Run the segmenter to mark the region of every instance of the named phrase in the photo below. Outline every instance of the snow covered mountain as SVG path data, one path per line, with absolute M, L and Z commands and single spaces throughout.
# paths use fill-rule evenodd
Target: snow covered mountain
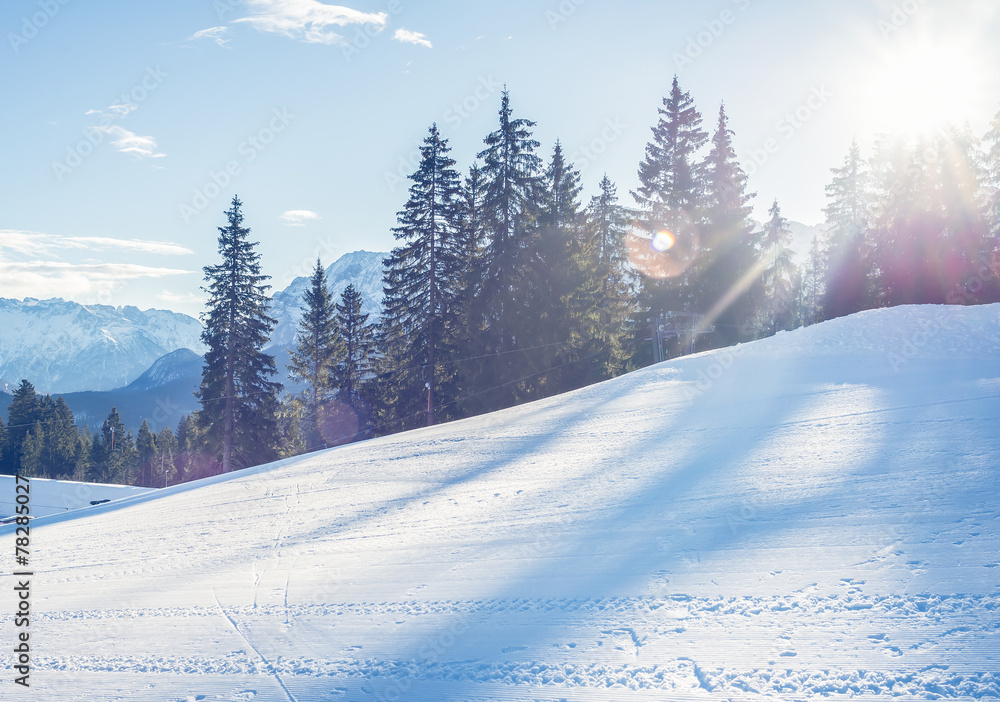
M 1000 697 L 1000 502 L 1000 307 L 907 307 L 870 311 L 744 345 L 675 359 L 595 386 L 490 415 L 337 448 L 34 522 L 31 564 L 44 572 L 44 588 L 31 600 L 32 674 L 30 691 L 0 676 L 0 699 L 255 700 L 566 701 L 989 699 Z M 0 537 L 13 551 L 13 527 L 2 527 Z M 11 669 L 10 647 L 0 652 L 0 666 Z
M 383 294 L 383 273 L 382 262 L 389 254 L 377 252 L 357 251 L 344 255 L 326 269 L 330 292 L 338 303 L 342 291 L 352 283 L 362 296 L 364 312 L 372 315 L 371 322 L 381 315 Z M 309 277 L 297 277 L 289 286 L 273 295 L 271 313 L 279 322 L 271 336 L 270 346 L 272 351 L 294 346 L 296 331 L 302 316 L 305 292 L 309 289 Z
M 109 390 L 127 385 L 163 355 L 183 347 L 201 353 L 201 322 L 189 316 L 164 310 L 141 310 L 131 306 L 84 305 L 60 299 L 38 300 L 29 297 L 23 301 L 0 298 L 0 384 L 6 383 L 11 390 L 25 377 L 42 393 L 64 393 L 87 390 Z

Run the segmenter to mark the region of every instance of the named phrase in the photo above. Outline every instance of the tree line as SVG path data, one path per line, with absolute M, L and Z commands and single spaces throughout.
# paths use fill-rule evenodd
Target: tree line
M 914 141 L 881 137 L 867 160 L 855 142 L 828 185 L 825 231 L 814 237 L 801 265 L 790 250 L 791 232 L 775 198 L 762 225 L 753 221 L 748 179 L 736 156 L 728 114 L 723 104 L 709 133 L 694 102 L 675 77 L 644 152 L 631 208 L 621 203 L 614 183 L 605 175 L 585 202 L 580 175 L 557 141 L 545 160 L 533 135 L 534 122 L 515 115 L 505 88 L 496 125 L 468 170 L 461 172 L 436 124 L 430 126 L 393 232 L 398 243 L 384 263 L 383 315 L 371 322 L 353 285 L 334 301 L 320 260 L 312 275 L 288 372 L 305 390 L 282 393 L 274 358 L 264 351 L 275 322 L 269 315 L 268 283 L 236 197 L 219 232 L 220 263 L 204 268 L 208 300 L 203 338 L 207 346 L 198 411 L 154 436 L 145 425 L 133 441 L 113 410 L 99 432 L 79 435 L 74 451 L 61 399 L 43 398 L 31 413 L 25 390 L 7 428 L 7 465 L 53 472 L 74 464 L 72 475 L 145 483 L 201 477 L 361 439 L 488 412 L 597 382 L 651 363 L 655 321 L 665 312 L 694 314 L 700 349 L 729 345 L 869 308 L 912 303 L 967 304 L 1000 300 L 1000 114 L 982 139 L 956 127 Z M 687 341 L 679 337 L 666 353 L 680 353 Z

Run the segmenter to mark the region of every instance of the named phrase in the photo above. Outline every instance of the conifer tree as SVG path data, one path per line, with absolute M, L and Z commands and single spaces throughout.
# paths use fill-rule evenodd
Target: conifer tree
M 641 210 L 641 223 L 649 240 L 641 257 L 653 262 L 644 266 L 648 271 L 657 267 L 656 259 L 666 259 L 659 264 L 663 273 L 644 276 L 641 300 L 644 311 L 683 310 L 692 311 L 695 304 L 690 268 L 701 254 L 699 223 L 704 205 L 704 179 L 698 155 L 709 135 L 702 129 L 702 119 L 689 94 L 681 90 L 675 75 L 669 96 L 664 98 L 657 125 L 652 128 L 653 138 L 647 145 L 644 159 L 640 164 L 638 173 L 640 185 L 632 194 Z M 673 239 L 668 251 L 653 250 L 654 235 L 666 231 Z
M 631 350 L 628 345 L 631 329 L 629 320 L 634 309 L 634 283 L 629 264 L 626 237 L 630 227 L 630 219 L 625 210 L 619 203 L 616 187 L 605 173 L 599 184 L 599 194 L 592 197 L 586 212 L 586 241 L 582 250 L 584 257 L 584 274 L 578 296 L 591 303 L 579 309 L 578 316 L 582 343 L 581 358 L 590 358 L 584 382 L 594 382 L 608 378 L 623 372 Z
M 13 467 L 10 462 L 9 435 L 7 428 L 2 416 L 0 414 L 0 474 L 13 474 Z
M 747 192 L 747 176 L 739 164 L 733 145 L 733 132 L 730 128 L 724 105 L 720 105 L 717 127 L 711 139 L 711 149 L 702 167 L 706 184 L 704 218 L 701 240 L 701 258 L 696 267 L 698 275 L 695 309 L 705 314 L 715 310 L 713 322 L 717 325 L 716 338 L 722 344 L 741 340 L 739 331 L 748 322 L 762 298 L 759 271 L 759 246 L 751 219 L 752 209 L 750 203 L 756 194 Z
M 334 383 L 339 403 L 350 408 L 357 420 L 357 436 L 346 437 L 351 440 L 365 438 L 369 418 L 362 387 L 372 374 L 372 356 L 375 346 L 375 326 L 368 323 L 369 315 L 362 312 L 363 299 L 352 283 L 341 293 L 341 301 L 336 304 L 339 355 L 335 358 Z
M 567 390 L 577 386 L 583 374 L 578 362 L 585 339 L 581 324 L 595 299 L 587 293 L 584 268 L 587 264 L 585 247 L 587 243 L 580 200 L 581 186 L 579 172 L 565 159 L 561 145 L 557 140 L 550 162 L 539 184 L 536 208 L 537 233 L 533 238 L 529 259 L 531 266 L 525 285 L 531 296 L 531 314 L 523 319 L 519 335 L 523 346 L 539 348 L 519 354 L 524 374 L 537 373 L 536 378 L 521 391 L 519 399 L 524 400 Z M 556 350 L 549 345 L 560 342 L 564 344 Z
M 423 424 L 435 423 L 435 405 L 454 398 L 454 367 L 440 365 L 452 356 L 459 336 L 462 307 L 463 270 L 462 257 L 475 244 L 476 232 L 470 232 L 466 241 L 461 238 L 462 227 L 476 224 L 463 218 L 461 185 L 447 139 L 442 138 L 435 123 L 421 146 L 421 163 L 409 177 L 412 182 L 407 203 L 398 214 L 394 235 L 403 244 L 393 250 L 386 260 L 381 335 L 392 411 L 405 427 L 414 425 L 422 406 L 425 410 Z M 356 362 L 350 359 L 348 375 L 337 380 L 343 391 L 355 392 Z M 338 306 L 338 317 L 342 322 L 357 303 L 345 296 Z M 357 311 L 352 313 L 356 330 L 342 332 L 345 341 L 365 326 L 356 324 L 361 308 L 357 304 Z M 359 346 L 346 356 L 359 353 Z
M 761 239 L 765 267 L 763 273 L 765 303 L 761 313 L 762 328 L 768 333 L 793 328 L 797 319 L 799 286 L 798 270 L 792 259 L 793 252 L 788 248 L 791 242 L 791 233 L 786 219 L 782 217 L 777 199 L 775 199 L 769 211 L 770 220 L 764 226 Z
M 152 482 L 157 486 L 167 487 L 175 479 L 175 459 L 178 448 L 178 444 L 175 434 L 168 425 L 162 429 L 155 437 L 156 452 L 153 463 L 154 467 L 152 478 Z
M 14 472 L 20 471 L 21 466 L 22 444 L 30 430 L 36 422 L 41 420 L 42 405 L 41 400 L 34 387 L 28 380 L 23 379 L 13 393 L 12 400 L 8 408 L 8 427 L 10 459 Z
M 145 418 L 136 435 L 136 448 L 138 464 L 137 484 L 144 487 L 153 487 L 154 465 L 154 460 L 157 450 L 154 436 Z
M 474 350 L 478 356 L 494 355 L 466 367 L 467 376 L 476 379 L 476 389 L 481 389 L 476 399 L 466 405 L 466 411 L 476 412 L 507 406 L 516 400 L 520 378 L 527 374 L 518 349 L 529 347 L 521 338 L 522 324 L 537 313 L 532 303 L 530 281 L 531 257 L 537 242 L 537 218 L 542 161 L 535 153 L 540 144 L 532 138 L 533 121 L 513 117 L 509 93 L 506 88 L 502 94 L 498 128 L 484 139 L 486 148 L 477 155 L 482 160 L 483 198 L 483 224 L 486 238 L 482 266 L 468 325 L 475 335 Z
M 990 279 L 986 283 L 985 300 L 1000 301 L 1000 112 L 998 112 L 983 140 L 986 157 L 984 167 L 985 174 L 984 181 L 987 220 L 989 228 L 983 267 L 986 273 L 985 277 Z
M 828 319 L 853 313 L 873 305 L 872 280 L 872 250 L 869 244 L 869 230 L 872 206 L 868 172 L 862 159 L 856 139 L 852 144 L 843 166 L 832 170 L 834 178 L 826 188 L 829 204 L 825 210 L 828 236 L 827 252 L 828 266 L 828 277 L 825 283 L 825 296 L 822 315 Z
M 21 446 L 21 465 L 19 473 L 27 477 L 45 477 L 42 458 L 45 436 L 44 427 L 40 421 L 36 421 L 32 428 L 26 434 Z
M 323 410 L 332 398 L 334 359 L 340 355 L 336 322 L 336 309 L 328 288 L 327 275 L 319 258 L 304 297 L 306 307 L 299 326 L 296 349 L 290 351 L 290 376 L 306 384 L 307 401 L 303 419 L 305 445 L 314 450 L 326 446 L 321 430 Z
M 267 462 L 275 458 L 276 417 L 281 384 L 269 380 L 276 372 L 274 358 L 263 350 L 277 321 L 268 315 L 267 276 L 261 273 L 260 256 L 255 249 L 257 244 L 248 240 L 250 229 L 243 226 L 242 202 L 235 196 L 227 213 L 228 225 L 219 229 L 219 251 L 223 262 L 204 268 L 207 285 L 204 289 L 210 296 L 202 338 L 208 348 L 198 395 L 202 408 L 199 415 L 208 444 L 220 459 L 222 472 Z
M 90 477 L 94 482 L 132 484 L 132 470 L 136 465 L 138 457 L 133 436 L 126 429 L 116 408 L 114 406 L 102 425 L 98 439 L 94 441 L 95 451 L 93 458 L 92 472 Z

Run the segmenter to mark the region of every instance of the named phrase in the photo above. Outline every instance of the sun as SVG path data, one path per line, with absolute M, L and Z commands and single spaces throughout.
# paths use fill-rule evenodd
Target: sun
M 899 42 L 883 49 L 879 57 L 861 78 L 862 92 L 858 109 L 868 117 L 875 132 L 908 135 L 932 134 L 950 125 L 959 126 L 978 115 L 982 108 L 981 99 L 988 88 L 981 54 L 977 57 L 971 41 L 922 38 Z

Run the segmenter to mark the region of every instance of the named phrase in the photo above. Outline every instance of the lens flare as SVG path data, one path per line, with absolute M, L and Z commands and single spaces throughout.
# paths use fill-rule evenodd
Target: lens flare
M 630 262 L 642 274 L 651 278 L 662 279 L 678 277 L 691 267 L 698 255 L 700 248 L 700 241 L 695 227 L 682 226 L 680 229 L 674 228 L 649 227 L 636 221 L 626 238 Z
M 676 237 L 671 232 L 664 230 L 655 234 L 652 241 L 652 248 L 659 252 L 665 252 L 671 249 L 676 243 Z

